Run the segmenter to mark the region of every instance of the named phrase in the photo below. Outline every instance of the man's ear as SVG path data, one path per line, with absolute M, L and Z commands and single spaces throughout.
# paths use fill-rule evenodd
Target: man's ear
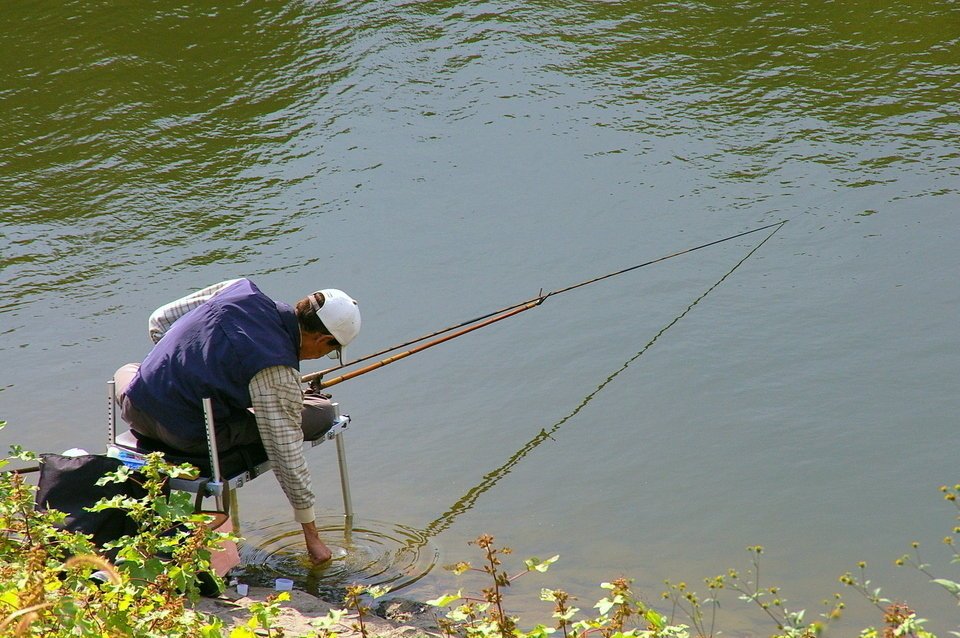
M 324 345 L 332 346 L 336 347 L 337 345 L 336 339 L 332 335 L 320 334 L 319 336 Z

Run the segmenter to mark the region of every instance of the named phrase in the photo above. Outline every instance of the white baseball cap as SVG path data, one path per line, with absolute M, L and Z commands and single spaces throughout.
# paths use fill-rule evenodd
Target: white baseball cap
M 361 325 L 361 318 L 357 302 L 343 291 L 336 289 L 324 289 L 315 292 L 310 296 L 311 302 L 319 319 L 336 340 L 341 347 L 329 354 L 330 358 L 338 358 L 340 350 L 351 342 L 358 335 Z M 322 306 L 316 302 L 316 294 L 323 295 L 323 302 Z

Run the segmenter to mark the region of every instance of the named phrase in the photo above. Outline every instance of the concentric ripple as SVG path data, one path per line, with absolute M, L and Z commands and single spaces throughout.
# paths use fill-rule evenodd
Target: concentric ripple
M 250 584 L 269 586 L 279 577 L 293 579 L 295 587 L 325 599 L 342 599 L 342 587 L 353 584 L 388 587 L 393 594 L 408 587 L 428 574 L 437 563 L 439 552 L 422 531 L 402 525 L 371 520 L 356 520 L 348 530 L 341 515 L 317 518 L 317 525 L 321 538 L 333 552 L 333 560 L 321 566 L 314 566 L 308 558 L 301 528 L 295 523 L 286 522 L 253 529 L 245 526 L 241 532 L 246 541 L 240 546 L 241 566 L 238 570 L 239 579 Z

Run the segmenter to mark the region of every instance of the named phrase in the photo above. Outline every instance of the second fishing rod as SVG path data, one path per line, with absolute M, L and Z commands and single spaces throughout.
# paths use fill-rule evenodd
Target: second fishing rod
M 303 383 L 313 383 L 315 387 L 326 388 L 367 373 L 432 347 L 538 306 L 545 302 L 548 298 L 664 261 L 765 230 L 774 229 L 760 244 L 767 241 L 786 224 L 788 220 L 784 220 L 766 225 L 672 253 L 664 256 L 596 277 L 546 293 L 541 292 L 537 296 L 436 331 L 328 369 L 305 375 L 301 379 Z M 326 375 L 418 343 L 419 345 L 361 368 L 328 380 L 322 380 Z M 441 337 L 426 343 L 420 343 L 435 337 Z

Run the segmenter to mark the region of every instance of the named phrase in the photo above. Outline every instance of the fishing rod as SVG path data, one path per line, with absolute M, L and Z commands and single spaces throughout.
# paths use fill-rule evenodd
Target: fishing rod
M 320 388 L 325 388 L 356 377 L 394 362 L 421 351 L 463 335 L 491 324 L 516 315 L 539 305 L 547 298 L 544 296 L 528 302 L 521 306 L 512 308 L 507 312 L 493 317 L 459 331 L 413 348 L 359 369 L 320 383 Z M 323 373 L 322 371 L 313 375 L 305 375 L 313 379 L 318 378 Z
M 300 380 L 304 383 L 317 382 L 325 375 L 337 371 L 414 344 L 457 330 L 458 332 L 415 347 L 354 371 L 326 381 L 319 381 L 320 388 L 329 387 L 379 368 L 411 355 L 538 306 L 551 297 L 629 272 L 699 250 L 771 228 L 776 228 L 770 235 L 771 238 L 788 220 L 777 222 L 756 228 L 676 252 L 648 261 L 546 293 L 541 292 L 538 296 L 532 298 L 422 336 L 340 365 L 303 376 Z

